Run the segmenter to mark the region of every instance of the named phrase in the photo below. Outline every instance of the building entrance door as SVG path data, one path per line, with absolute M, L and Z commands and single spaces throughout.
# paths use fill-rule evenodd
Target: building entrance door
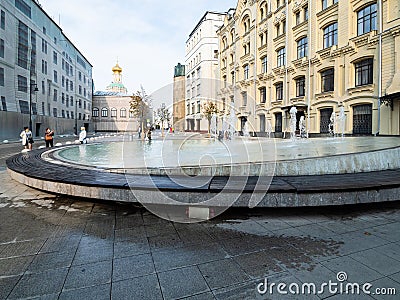
M 364 105 L 358 105 L 353 107 L 353 134 L 372 134 L 372 104 L 368 104 Z
M 330 118 L 332 114 L 333 110 L 333 108 L 326 108 L 320 110 L 320 133 L 329 133 L 329 130 Z

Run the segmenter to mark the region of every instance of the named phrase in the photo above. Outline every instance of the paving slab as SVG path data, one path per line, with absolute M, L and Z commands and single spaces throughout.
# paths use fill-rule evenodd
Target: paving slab
M 204 278 L 199 270 L 196 266 L 189 267 L 183 268 L 158 273 L 161 288 L 163 293 L 164 299 L 176 299 L 185 297 L 209 291 L 210 290 Z
M 164 300 L 156 274 L 152 274 L 146 276 L 134 278 L 122 281 L 114 282 L 112 285 L 111 300 L 130 300 L 134 299 L 149 300 Z

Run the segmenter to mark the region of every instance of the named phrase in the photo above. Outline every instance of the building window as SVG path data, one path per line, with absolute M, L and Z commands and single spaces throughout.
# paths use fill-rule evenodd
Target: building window
M 282 132 L 282 113 L 275 113 L 275 132 L 278 133 Z
M 200 113 L 201 111 L 201 102 L 199 101 L 197 101 L 197 113 Z
M 357 63 L 355 63 L 355 73 L 356 79 L 355 77 L 356 86 L 371 84 L 373 83 L 373 60 L 372 58 L 368 58 L 361 61 Z
M 53 63 L 56 64 L 57 64 L 58 60 L 58 57 L 56 52 L 54 50 L 53 52 Z
M 249 79 L 249 66 L 248 64 L 244 66 L 244 78 L 245 80 Z
M 299 59 L 307 56 L 308 50 L 308 41 L 307 37 L 304 37 L 297 41 L 297 58 Z
M 28 101 L 20 100 L 19 99 L 19 104 L 20 110 L 22 114 L 29 114 L 30 110 L 29 109 L 29 105 Z
M 4 68 L 0 68 L 0 86 L 5 86 L 5 77 Z
M 297 79 L 296 80 L 296 97 L 301 97 L 305 96 L 305 77 L 303 76 Z
M 245 34 L 246 33 L 250 30 L 250 18 L 247 16 L 246 16 L 243 21 L 243 26 Z
M 308 19 L 308 6 L 305 6 L 304 9 L 304 20 L 307 21 Z
M 116 108 L 112 108 L 111 111 L 111 117 L 117 117 L 117 109 Z
M 121 108 L 120 111 L 120 117 L 122 118 L 126 118 L 126 109 L 125 108 Z
M 18 9 L 28 17 L 31 18 L 31 7 L 22 0 L 15 0 L 15 5 L 17 9 Z
M 267 73 L 267 62 L 268 64 L 267 56 L 265 56 L 261 59 L 262 61 L 262 73 Z
M 18 76 L 18 91 L 26 93 L 28 92 L 28 87 L 27 78 L 23 76 L 19 75 Z
M 62 77 L 62 87 L 65 87 L 65 78 L 63 74 Z
M 322 92 L 325 92 L 334 91 L 334 69 L 332 68 L 321 72 L 321 82 Z
M 265 103 L 266 101 L 266 87 L 261 87 L 260 90 L 260 103 Z
M 25 69 L 28 69 L 28 51 L 29 47 L 28 42 L 28 26 L 23 23 L 19 20 L 18 29 L 18 40 L 17 61 L 17 65 Z
M 58 76 L 57 71 L 54 70 L 54 82 L 57 83 L 58 83 Z
M 2 9 L 1 11 L 0 26 L 0 28 L 4 30 L 5 28 L 5 13 Z
M 377 4 L 375 3 L 364 8 L 357 12 L 357 29 L 358 35 L 361 35 L 377 29 Z
M 48 49 L 47 40 L 46 42 L 43 38 L 42 40 L 42 52 L 46 54 L 47 54 Z
M 58 90 L 54 89 L 53 94 L 53 101 L 57 101 L 57 91 Z
M 233 70 L 231 73 L 231 84 L 233 85 L 235 82 L 235 73 Z
M 45 89 L 46 91 L 45 86 L 45 81 L 42 81 L 42 85 L 41 83 L 42 88 L 41 88 L 43 96 L 45 93 Z
M 186 109 L 187 107 L 186 114 L 189 115 L 190 115 L 190 104 L 187 104 L 187 105 Z
M 101 113 L 101 117 L 108 117 L 108 109 L 106 108 L 102 108 Z
M 0 57 L 3 58 L 5 57 L 5 47 L 4 40 L 2 39 L 0 39 Z
M 53 116 L 56 117 L 57 117 L 57 108 L 53 108 Z
M 70 91 L 73 91 L 73 86 L 74 88 L 73 82 L 74 81 L 70 81 Z
M 282 100 L 283 98 L 283 84 L 284 83 L 280 82 L 275 85 L 276 91 L 276 98 L 277 102 L 278 100 Z
M 334 24 L 329 25 L 323 29 L 324 35 L 324 48 L 328 48 L 334 46 L 332 45 L 337 45 L 338 36 L 337 35 L 337 23 L 332 23 Z
M 7 105 L 6 100 L 4 96 L 1 96 L 1 99 L 2 111 L 7 111 Z
M 282 48 L 277 51 L 277 66 L 280 67 L 285 65 L 285 47 Z
M 47 69 L 48 71 L 47 65 L 47 61 L 43 60 L 42 61 L 42 73 L 46 75 L 47 75 Z
M 65 95 L 66 94 L 62 93 L 62 104 L 66 103 L 65 102 Z
M 322 0 L 322 10 L 326 9 L 328 6 L 328 0 Z
M 300 24 L 301 23 L 301 19 L 300 12 L 296 12 L 295 17 L 296 21 L 296 25 Z
M 65 119 L 65 112 L 66 111 L 62 110 L 62 115 L 61 113 L 63 119 L 64 117 Z

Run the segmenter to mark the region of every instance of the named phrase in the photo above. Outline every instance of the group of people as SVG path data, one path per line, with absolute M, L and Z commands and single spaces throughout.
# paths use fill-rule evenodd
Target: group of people
M 24 127 L 23 131 L 19 134 L 22 140 L 22 145 L 23 145 L 25 149 L 32 150 L 32 148 L 34 141 L 32 132 L 29 127 Z M 46 148 L 55 146 L 54 145 L 54 130 L 50 129 L 51 128 L 46 128 L 44 135 L 45 145 L 46 143 Z M 81 131 L 79 135 L 79 141 L 82 145 L 87 143 L 87 138 L 86 131 L 85 127 L 81 127 Z

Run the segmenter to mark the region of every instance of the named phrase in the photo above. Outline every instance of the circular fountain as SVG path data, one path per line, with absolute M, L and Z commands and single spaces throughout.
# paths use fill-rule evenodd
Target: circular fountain
M 155 139 L 150 142 L 129 138 L 114 137 L 100 143 L 64 146 L 60 148 L 37 150 L 15 156 L 7 161 L 8 170 L 12 178 L 35 188 L 67 195 L 116 201 L 137 202 L 144 204 L 183 205 L 215 207 L 244 206 L 257 207 L 283 207 L 350 204 L 358 203 L 399 200 L 400 190 L 400 139 L 396 137 L 362 137 L 301 139 L 295 138 L 285 140 L 264 138 L 236 137 L 231 140 L 206 139 L 197 135 L 184 135 L 161 139 Z

